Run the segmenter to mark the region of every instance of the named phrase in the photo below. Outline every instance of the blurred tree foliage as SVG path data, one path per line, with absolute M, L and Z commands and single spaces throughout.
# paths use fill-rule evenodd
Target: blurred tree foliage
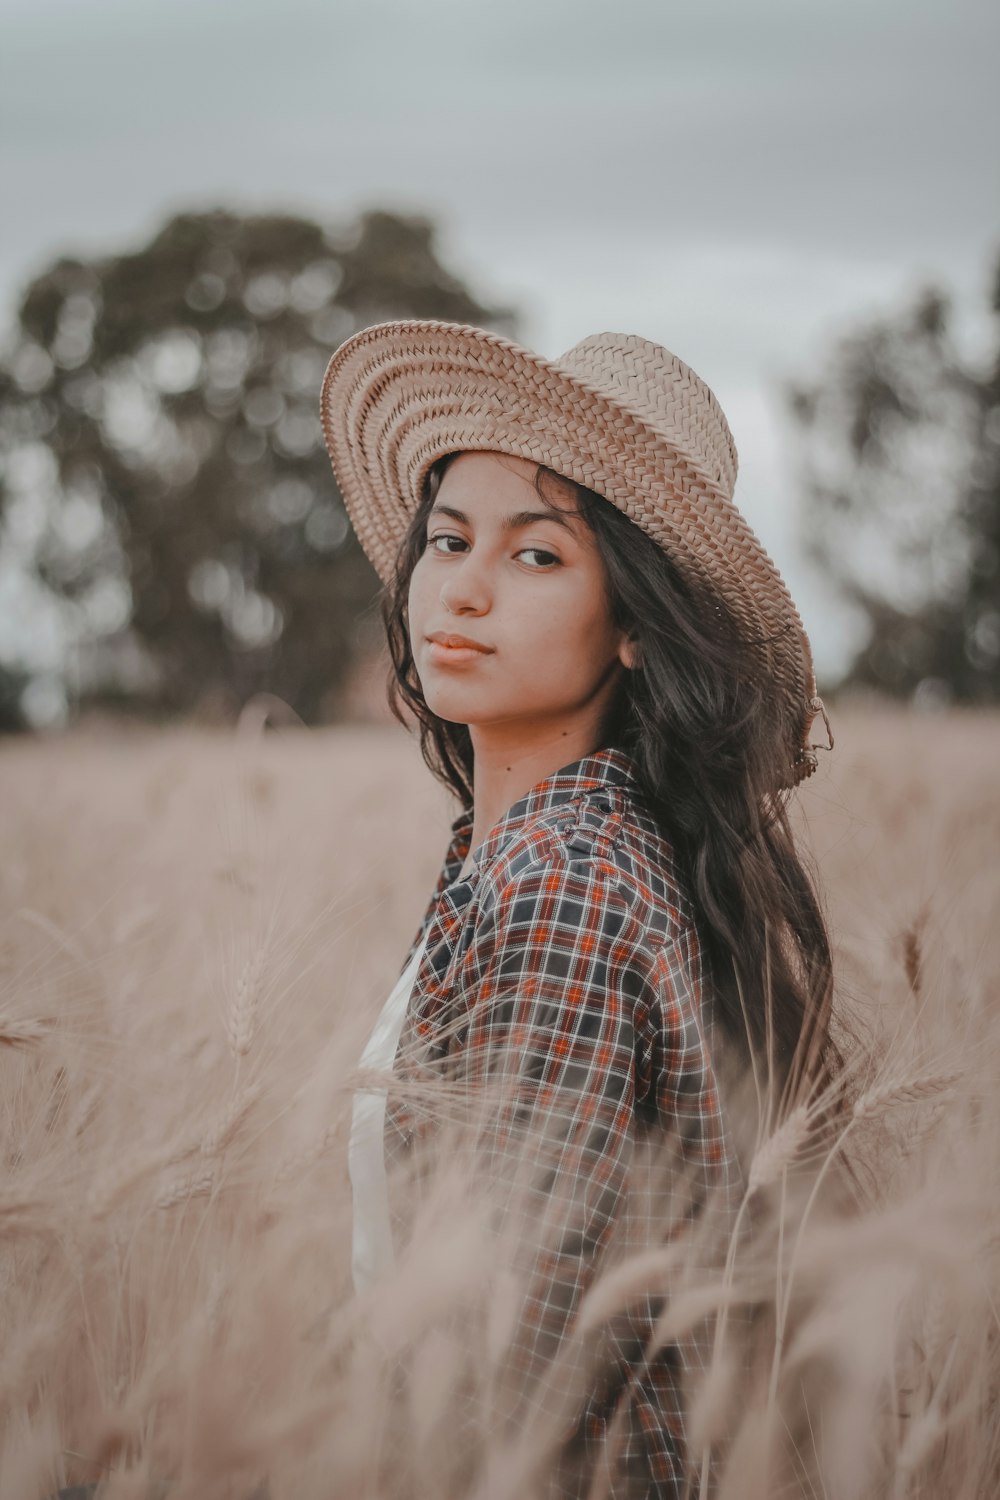
M 807 551 L 867 619 L 867 638 L 844 677 L 844 684 L 871 687 L 896 697 L 924 696 L 964 703 L 1000 702 L 1000 321 L 1000 261 L 993 286 L 994 350 L 983 368 L 975 368 L 957 352 L 951 333 L 949 300 L 937 289 L 925 290 L 899 318 L 876 321 L 841 340 L 817 383 L 789 387 L 786 396 L 800 434 Z
M 380 586 L 349 525 L 322 440 L 317 404 L 324 367 L 335 348 L 359 327 L 387 318 L 432 316 L 516 332 L 511 310 L 485 307 L 438 261 L 431 222 L 372 210 L 339 234 L 296 216 L 245 217 L 218 211 L 178 214 L 136 253 L 91 260 L 61 259 L 37 276 L 22 295 L 15 338 L 0 367 L 0 495 L 7 551 L 16 539 L 26 566 L 56 598 L 76 640 L 76 696 L 83 701 L 136 701 L 163 715 L 207 708 L 229 715 L 251 694 L 264 688 L 286 700 L 308 723 L 332 717 L 364 629 L 358 625 Z

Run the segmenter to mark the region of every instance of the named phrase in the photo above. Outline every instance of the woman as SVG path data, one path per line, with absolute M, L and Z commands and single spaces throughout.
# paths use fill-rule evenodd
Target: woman
M 816 767 L 809 727 L 821 708 L 802 622 L 775 568 L 732 501 L 738 457 L 724 414 L 706 384 L 668 350 L 633 335 L 596 334 L 552 363 L 502 337 L 464 325 L 407 320 L 363 329 L 332 357 L 321 402 L 327 445 L 351 521 L 386 587 L 382 614 L 391 656 L 390 705 L 415 714 L 426 764 L 462 801 L 438 882 L 362 1061 L 416 1081 L 459 1083 L 499 1101 L 478 1120 L 477 1146 L 490 1173 L 513 1184 L 529 1138 L 534 1178 L 517 1199 L 527 1287 L 510 1366 L 523 1404 L 560 1406 L 549 1372 L 573 1332 L 575 1313 L 609 1246 L 634 1234 L 640 1147 L 676 1172 L 647 1197 L 662 1242 L 713 1205 L 725 1216 L 745 1190 L 745 1156 L 722 1094 L 725 1058 L 770 1083 L 769 1102 L 835 1082 L 842 1065 L 829 1036 L 832 961 L 823 917 L 790 833 L 783 795 Z M 655 1348 L 656 1300 L 644 1296 L 611 1328 L 566 1430 L 564 1493 L 572 1495 L 604 1454 L 612 1464 L 611 1494 L 683 1495 L 699 1464 L 685 1443 L 685 1383 L 705 1355 L 694 1338 Z M 434 1107 L 394 1091 L 357 1108 L 350 1161 L 355 1194 L 355 1277 L 360 1287 L 388 1263 L 408 1220 L 392 1201 L 384 1168 L 403 1162 L 433 1126 Z

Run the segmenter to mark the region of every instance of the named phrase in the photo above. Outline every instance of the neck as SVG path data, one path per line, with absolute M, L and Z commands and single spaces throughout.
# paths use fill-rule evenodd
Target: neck
M 470 730 L 474 752 L 473 778 L 474 796 L 473 826 L 469 853 L 462 871 L 470 867 L 474 853 L 511 806 L 541 781 L 561 767 L 592 753 L 600 747 L 599 733 L 591 723 L 568 729 L 564 723 L 557 729 L 526 742 L 521 734 L 516 743 L 506 742 L 492 727 L 488 734 L 476 729 Z

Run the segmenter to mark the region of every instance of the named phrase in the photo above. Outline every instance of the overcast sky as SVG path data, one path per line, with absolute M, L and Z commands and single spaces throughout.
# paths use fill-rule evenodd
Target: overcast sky
M 246 0 L 0 0 L 0 308 L 9 320 L 20 288 L 53 254 L 137 247 L 175 209 L 213 205 L 300 210 L 337 223 L 369 205 L 423 211 L 440 222 L 440 255 L 480 296 L 521 310 L 523 342 L 553 357 L 587 334 L 614 328 L 662 341 L 708 380 L 726 409 L 741 456 L 736 498 L 786 577 L 814 642 L 818 671 L 833 670 L 847 648 L 843 622 L 797 554 L 795 500 L 778 382 L 807 375 L 843 326 L 900 305 L 930 280 L 953 291 L 964 338 L 983 346 L 989 271 L 1000 249 L 998 7 L 983 0 L 729 0 L 682 6 L 670 0 L 512 0 L 487 8 L 456 0 Z

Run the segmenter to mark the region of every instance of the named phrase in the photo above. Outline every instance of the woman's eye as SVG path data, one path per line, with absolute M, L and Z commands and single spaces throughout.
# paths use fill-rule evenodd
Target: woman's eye
M 558 564 L 560 560 L 556 555 L 543 549 L 537 548 L 522 549 L 522 553 L 526 552 L 530 552 L 541 558 L 550 560 L 546 563 L 542 565 L 546 567 L 553 563 Z
M 543 560 L 540 564 L 532 565 L 532 570 L 540 571 L 547 570 L 554 564 L 558 565 L 561 561 L 556 555 L 545 549 L 534 547 L 520 549 L 518 556 L 530 553 Z M 428 538 L 428 546 L 442 555 L 455 555 L 455 550 L 449 547 L 439 548 L 435 545 L 439 542 L 457 542 L 462 545 L 466 545 L 464 539 L 456 534 L 448 533 L 437 533 Z
M 441 541 L 457 541 L 461 542 L 463 539 L 453 534 L 439 533 L 428 539 L 428 545 L 433 547 L 436 542 Z M 450 551 L 446 551 L 444 555 L 451 555 Z

